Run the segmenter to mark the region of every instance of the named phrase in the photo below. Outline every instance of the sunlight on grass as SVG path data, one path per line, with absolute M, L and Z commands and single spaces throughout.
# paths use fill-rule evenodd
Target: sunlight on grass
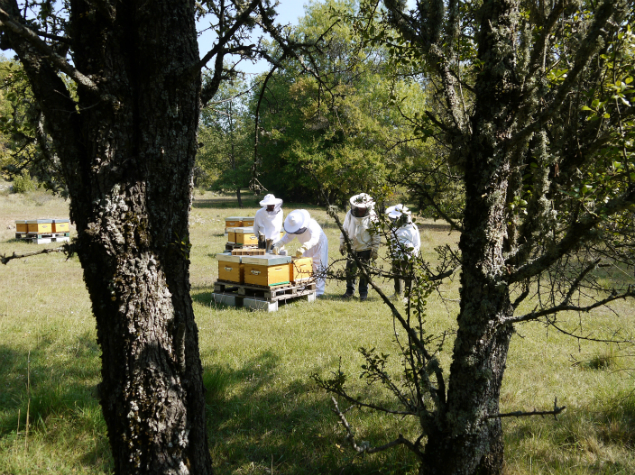
M 346 446 L 345 435 L 331 411 L 329 395 L 317 390 L 309 376 L 313 373 L 327 374 L 336 370 L 340 361 L 354 393 L 390 403 L 385 393 L 359 379 L 361 359 L 357 349 L 362 346 L 391 354 L 389 367 L 398 374 L 399 366 L 390 314 L 373 291 L 368 302 L 342 301 L 343 283 L 328 282 L 325 299 L 312 304 L 292 301 L 271 314 L 218 306 L 210 299 L 218 269 L 214 255 L 224 249 L 224 217 L 255 214 L 258 200 L 245 196 L 246 209 L 237 209 L 232 198 L 197 193 L 191 215 L 191 284 L 204 370 L 210 443 L 216 474 L 261 474 L 270 472 L 289 474 L 328 474 L 416 473 L 416 461 L 404 448 L 360 459 Z M 78 260 L 53 254 L 14 261 L 0 270 L 0 474 L 112 474 L 106 430 L 97 399 L 101 353 L 96 343 L 95 324 Z M 553 406 L 554 397 L 568 409 L 558 418 L 505 419 L 506 474 L 635 474 L 635 401 L 632 372 L 634 358 L 625 356 L 623 348 L 573 340 L 536 323 L 516 326 L 501 395 L 501 411 L 544 409 Z M 68 203 L 56 197 L 4 195 L 0 195 L 0 253 L 32 251 L 34 246 L 14 241 L 11 227 L 15 219 L 68 216 Z M 386 443 L 401 433 L 407 436 L 417 433 L 414 421 L 383 417 L 366 411 L 351 411 L 349 419 L 360 439 L 376 444 Z M 615 312 L 601 311 L 584 323 L 584 331 L 605 334 L 615 326 L 633 327 L 635 316 L 632 304 L 618 301 Z M 454 326 L 458 303 L 444 304 L 435 296 L 429 304 L 427 330 L 435 335 Z M 422 228 L 422 251 L 428 259 L 435 259 L 433 247 L 456 242 L 457 235 L 438 222 L 424 221 Z M 321 209 L 307 207 L 328 234 L 331 259 L 338 259 L 338 231 Z M 440 289 L 447 298 L 457 299 L 458 280 Z M 451 337 L 441 358 L 447 375 L 452 346 Z M 578 315 L 564 315 L 563 324 L 573 328 L 579 324 Z M 285 213 L 304 205 L 285 204 Z M 27 440 L 25 428 L 27 407 L 30 427 Z M 392 294 L 391 283 L 383 282 L 383 289 Z M 30 377 L 30 399 L 26 379 Z

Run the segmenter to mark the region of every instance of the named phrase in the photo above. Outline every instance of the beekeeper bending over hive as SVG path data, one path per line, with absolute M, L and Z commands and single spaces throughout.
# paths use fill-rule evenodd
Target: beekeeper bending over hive
M 401 280 L 399 276 L 403 276 L 405 281 L 405 288 L 408 289 L 410 285 L 410 279 L 408 275 L 411 271 L 410 266 L 414 257 L 418 256 L 421 245 L 420 235 L 417 226 L 412 222 L 411 213 L 403 203 L 387 208 L 386 213 L 391 220 L 391 228 L 388 240 L 389 250 L 389 254 L 392 260 L 392 270 L 395 275 L 394 282 L 394 288 L 395 292 L 392 298 L 398 298 L 402 297 L 403 290 Z
M 343 297 L 348 299 L 354 295 L 357 269 L 357 264 L 354 258 L 355 255 L 362 264 L 368 264 L 370 260 L 377 258 L 381 237 L 373 228 L 378 219 L 374 210 L 374 201 L 368 194 L 363 193 L 353 196 L 350 200 L 351 208 L 347 213 L 343 225 L 343 232 L 340 236 L 340 252 L 343 256 L 347 251 L 344 231 L 351 242 L 352 255 L 349 255 L 346 266 L 346 291 Z M 368 282 L 364 276 L 360 275 L 359 289 L 360 301 L 366 300 L 368 292 Z
M 301 247 L 296 251 L 296 257 L 312 257 L 313 272 L 318 276 L 316 280 L 317 288 L 317 296 L 323 295 L 325 288 L 325 279 L 324 272 L 328 266 L 328 241 L 326 236 L 319 224 L 311 218 L 309 212 L 303 209 L 299 209 L 291 212 L 284 221 L 284 229 L 286 233 L 281 239 L 274 243 L 274 248 L 279 248 L 296 238 L 301 243 Z
M 283 227 L 283 215 L 282 208 L 283 200 L 275 197 L 273 194 L 267 194 L 259 204 L 263 207 L 255 213 L 253 228 L 254 235 L 258 238 L 262 235 L 264 235 L 265 240 L 259 240 L 259 248 L 265 248 L 266 239 L 270 239 L 274 242 L 278 240 Z

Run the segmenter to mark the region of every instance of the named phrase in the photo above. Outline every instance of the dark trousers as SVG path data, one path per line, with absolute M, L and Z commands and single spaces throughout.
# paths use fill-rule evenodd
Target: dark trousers
M 371 250 L 364 251 L 353 251 L 353 254 L 348 257 L 346 265 L 346 294 L 354 294 L 356 281 L 356 276 L 358 271 L 358 267 L 353 255 L 356 255 L 362 264 L 368 265 L 370 261 Z M 368 282 L 364 276 L 360 274 L 359 291 L 360 296 L 368 294 Z
M 404 291 L 410 287 L 411 283 L 411 274 L 412 270 L 411 266 L 407 261 L 399 260 L 393 260 L 392 265 L 392 273 L 395 275 L 394 280 L 394 290 L 396 295 L 402 295 Z

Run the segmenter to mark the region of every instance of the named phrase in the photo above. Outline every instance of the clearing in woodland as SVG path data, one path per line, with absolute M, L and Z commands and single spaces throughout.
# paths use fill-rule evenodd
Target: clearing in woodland
M 389 361 L 395 374 L 399 370 L 390 312 L 372 290 L 366 303 L 340 300 L 345 285 L 329 280 L 325 299 L 312 304 L 293 301 L 271 314 L 214 305 L 210 296 L 218 273 L 215 254 L 224 250 L 224 217 L 238 215 L 253 216 L 258 207 L 256 199 L 247 195 L 245 209 L 238 209 L 232 197 L 196 193 L 191 216 L 191 283 L 207 390 L 210 442 L 215 471 L 219 474 L 325 474 L 416 473 L 417 465 L 411 454 L 400 448 L 372 456 L 356 457 L 331 409 L 330 396 L 315 387 L 310 374 L 336 371 L 340 363 L 344 373 L 359 374 L 362 360 L 358 347 L 374 348 L 392 355 Z M 51 254 L 12 261 L 0 270 L 0 474 L 107 474 L 113 471 L 106 430 L 97 399 L 100 365 L 94 320 L 78 259 Z M 574 340 L 538 323 L 516 325 L 501 395 L 501 412 L 551 409 L 555 398 L 568 409 L 557 419 L 533 417 L 504 419 L 506 474 L 635 474 L 635 397 L 632 350 L 624 347 Z M 14 240 L 14 220 L 41 217 L 68 217 L 68 203 L 42 191 L 24 195 L 0 194 L 0 254 L 30 252 L 36 247 Z M 379 445 L 417 430 L 407 421 L 354 410 L 346 415 L 356 431 L 357 440 Z M 635 311 L 629 302 L 618 302 L 613 311 L 601 310 L 583 323 L 582 334 L 609 338 L 608 328 L 634 328 Z M 434 334 L 455 326 L 457 279 L 442 289 L 446 302 L 434 295 L 428 306 L 428 330 Z M 455 243 L 459 236 L 438 222 L 419 219 L 423 254 L 434 261 L 434 247 Z M 322 209 L 298 204 L 284 204 L 285 213 L 305 206 L 323 227 L 329 239 L 330 260 L 341 259 L 338 252 L 338 229 Z M 388 395 L 356 378 L 348 383 L 360 396 L 388 400 Z M 574 314 L 562 316 L 563 327 L 574 329 L 580 320 Z M 448 343 L 442 361 L 448 365 L 451 347 Z M 381 283 L 388 293 L 392 293 L 390 281 Z M 615 271 L 606 278 L 618 278 Z M 534 303 L 525 302 L 528 311 Z

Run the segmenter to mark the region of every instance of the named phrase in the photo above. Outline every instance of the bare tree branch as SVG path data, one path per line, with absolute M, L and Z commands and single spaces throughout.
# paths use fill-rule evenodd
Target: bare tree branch
M 534 311 L 524 315 L 513 317 L 505 319 L 503 323 L 516 323 L 536 320 L 542 317 L 565 311 L 588 312 L 594 309 L 605 305 L 616 300 L 623 299 L 630 297 L 635 297 L 635 289 L 630 288 L 627 292 L 616 294 L 596 302 L 587 306 L 581 306 L 562 304 L 538 311 L 539 312 Z
M 25 258 L 37 255 L 44 254 L 55 253 L 59 252 L 70 253 L 72 245 L 66 244 L 62 246 L 57 248 L 44 249 L 23 254 L 16 254 L 15 252 L 11 255 L 0 255 L 0 262 L 6 266 L 11 260 Z
M 354 434 L 344 414 L 340 409 L 336 399 L 331 395 L 331 399 L 334 405 L 333 412 L 337 415 L 341 422 L 347 433 L 346 439 L 350 442 L 353 448 L 359 453 L 367 453 L 369 454 L 376 453 L 387 450 L 398 445 L 404 445 L 421 459 L 423 459 L 423 453 L 418 449 L 420 440 L 419 438 L 414 444 L 400 434 L 396 440 L 378 447 L 371 447 L 369 443 L 365 441 L 358 444 L 355 439 Z
M 521 411 L 517 411 L 509 413 L 503 413 L 492 415 L 487 416 L 487 419 L 491 419 L 509 417 L 521 417 L 538 416 L 553 415 L 555 419 L 557 419 L 557 415 L 561 413 L 567 406 L 557 406 L 557 396 L 554 400 L 554 409 L 550 411 L 536 411 L 536 410 L 529 412 Z
M 59 55 L 34 32 L 30 29 L 22 25 L 20 19 L 12 18 L 6 10 L 0 8 L 0 26 L 23 38 L 47 58 L 54 65 L 60 70 L 66 74 L 78 84 L 96 94 L 101 95 L 101 91 L 91 79 L 81 73 L 63 58 Z
M 509 275 L 508 282 L 513 283 L 525 280 L 541 273 L 566 254 L 577 249 L 581 244 L 592 237 L 598 224 L 604 220 L 603 216 L 609 216 L 620 212 L 628 208 L 635 200 L 635 187 L 631 186 L 628 190 L 599 208 L 592 212 L 588 212 L 581 216 L 579 220 L 570 226 L 568 231 L 561 241 L 549 248 L 543 255 L 532 261 L 523 265 Z M 508 263 L 513 263 L 513 257 Z

